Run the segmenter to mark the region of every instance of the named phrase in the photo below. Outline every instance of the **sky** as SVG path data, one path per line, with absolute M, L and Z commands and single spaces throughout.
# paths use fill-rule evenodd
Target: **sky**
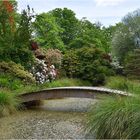
M 93 23 L 100 21 L 104 26 L 114 25 L 119 22 L 120 22 L 123 17 L 129 12 L 131 12 L 139 8 L 140 8 L 140 0 L 17 0 L 18 2 L 18 10 L 20 11 L 26 8 L 28 4 L 32 8 L 34 8 L 34 11 L 37 13 L 47 12 L 56 8 L 62 8 L 66 7 L 72 10 L 76 13 L 76 17 L 79 19 L 83 18 L 81 17 L 86 17 L 87 19 Z

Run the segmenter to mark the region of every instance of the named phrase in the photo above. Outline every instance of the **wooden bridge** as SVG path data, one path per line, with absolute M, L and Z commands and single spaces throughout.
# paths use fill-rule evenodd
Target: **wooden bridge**
M 20 97 L 24 103 L 33 101 L 42 100 L 50 99 L 63 98 L 67 97 L 82 98 L 98 98 L 100 94 L 101 95 L 109 95 L 114 96 L 112 95 L 127 96 L 131 96 L 131 94 L 130 94 L 122 91 L 110 89 L 102 87 L 59 87 L 57 88 L 51 88 L 44 90 L 35 92 L 27 93 L 20 95 Z

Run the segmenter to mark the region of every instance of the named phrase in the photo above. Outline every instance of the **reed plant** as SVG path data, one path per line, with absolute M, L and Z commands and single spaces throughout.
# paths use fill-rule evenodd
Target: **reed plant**
M 10 114 L 17 111 L 19 109 L 20 105 L 20 101 L 16 96 L 16 95 L 11 93 L 5 92 L 0 92 L 0 117 L 9 115 Z
M 120 97 L 112 98 L 103 98 L 105 99 L 101 101 L 96 104 L 91 110 L 88 116 L 87 132 L 92 134 L 98 139 L 140 139 L 140 120 L 139 122 L 140 116 L 140 96 L 136 96 L 138 97 L 129 98 L 131 97 L 124 98 Z

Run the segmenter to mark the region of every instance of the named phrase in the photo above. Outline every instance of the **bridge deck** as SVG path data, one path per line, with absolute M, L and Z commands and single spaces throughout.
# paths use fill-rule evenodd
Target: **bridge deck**
M 127 96 L 131 96 L 131 94 L 129 93 L 127 93 L 123 91 L 115 90 L 102 87 L 57 87 L 55 88 L 51 88 L 44 90 L 35 92 L 27 93 L 23 94 L 20 96 L 23 102 L 35 101 L 36 100 L 41 100 L 56 98 L 72 97 L 77 98 L 95 98 L 100 94 L 107 94 L 112 96 L 114 95 Z

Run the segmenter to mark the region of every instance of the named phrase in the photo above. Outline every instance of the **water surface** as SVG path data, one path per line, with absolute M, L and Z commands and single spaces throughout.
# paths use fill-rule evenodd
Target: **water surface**
M 87 119 L 87 112 L 91 105 L 92 104 L 93 104 L 98 101 L 97 100 L 89 99 L 83 99 L 68 98 L 64 99 L 50 100 L 45 101 L 45 104 L 39 108 L 23 111 L 17 112 L 17 113 L 10 116 L 6 117 L 0 119 L 0 138 L 7 139 L 86 139 L 87 137 L 85 132 L 85 128 Z

